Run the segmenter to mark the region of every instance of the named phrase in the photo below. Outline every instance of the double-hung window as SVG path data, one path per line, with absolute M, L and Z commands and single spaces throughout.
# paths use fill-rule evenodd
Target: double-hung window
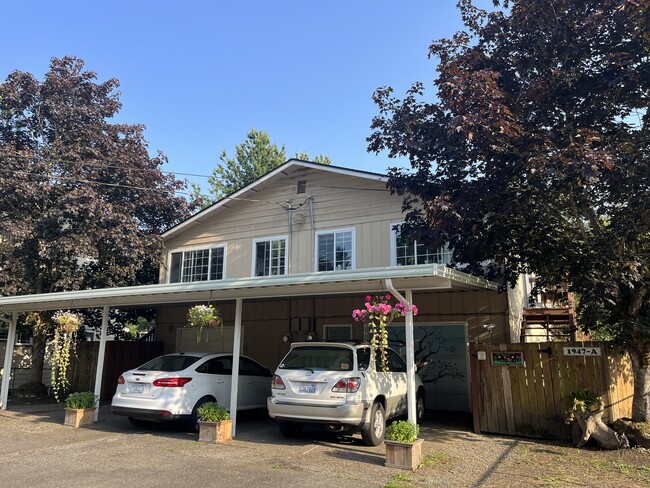
M 254 251 L 253 276 L 270 276 L 287 274 L 287 237 L 274 237 L 272 238 L 255 240 L 253 244 Z
M 316 271 L 348 270 L 355 268 L 354 244 L 354 229 L 341 229 L 330 231 L 321 231 L 316 233 Z
M 174 251 L 170 253 L 169 266 L 169 282 L 171 283 L 204 281 L 219 280 L 224 278 L 225 255 L 225 246 L 221 245 L 203 249 L 195 249 Z
M 392 226 L 393 242 L 393 265 L 400 266 L 426 264 L 450 264 L 452 257 L 452 251 L 447 244 L 437 249 L 427 246 L 414 240 L 408 240 L 402 235 L 398 224 Z

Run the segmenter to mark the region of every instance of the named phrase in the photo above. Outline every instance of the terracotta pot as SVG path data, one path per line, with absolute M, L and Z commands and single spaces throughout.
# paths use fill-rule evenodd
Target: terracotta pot
M 209 422 L 199 421 L 199 442 L 220 443 L 232 441 L 232 419 L 218 422 Z
M 384 442 L 386 446 L 386 466 L 389 467 L 411 470 L 417 469 L 421 461 L 422 455 L 422 447 L 423 439 L 417 439 L 412 443 L 407 443 L 385 440 Z
M 77 428 L 81 426 L 94 423 L 95 408 L 77 409 L 73 409 L 65 408 L 65 416 L 64 425 L 65 425 Z

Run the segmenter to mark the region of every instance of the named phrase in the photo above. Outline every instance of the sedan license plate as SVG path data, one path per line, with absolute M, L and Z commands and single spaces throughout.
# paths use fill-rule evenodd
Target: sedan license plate
M 309 393 L 311 394 L 316 393 L 316 385 L 312 384 L 308 384 L 306 385 L 301 385 L 299 389 L 300 394 L 301 393 Z
M 131 393 L 143 393 L 144 389 L 144 384 L 132 384 L 131 386 L 130 384 L 129 391 Z

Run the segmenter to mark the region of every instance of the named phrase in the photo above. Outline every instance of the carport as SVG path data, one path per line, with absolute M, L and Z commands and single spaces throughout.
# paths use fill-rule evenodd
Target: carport
M 66 309 L 103 309 L 101 337 L 95 382 L 95 397 L 100 395 L 109 312 L 110 308 L 139 307 L 152 307 L 175 303 L 235 301 L 233 363 L 230 410 L 233 421 L 233 436 L 236 431 L 237 401 L 242 319 L 242 310 L 246 299 L 354 294 L 359 294 L 383 290 L 391 292 L 396 298 L 412 303 L 412 291 L 427 290 L 497 290 L 497 284 L 436 264 L 418 266 L 375 268 L 341 271 L 319 272 L 190 283 L 163 284 L 75 291 L 0 298 L 0 306 L 3 314 L 11 314 L 0 396 L 1 408 L 6 410 L 18 315 L 27 312 Z M 413 337 L 413 318 L 410 313 L 405 317 L 406 337 L 406 355 L 408 388 L 409 420 L 415 422 L 415 367 Z M 97 421 L 99 409 L 94 413 Z

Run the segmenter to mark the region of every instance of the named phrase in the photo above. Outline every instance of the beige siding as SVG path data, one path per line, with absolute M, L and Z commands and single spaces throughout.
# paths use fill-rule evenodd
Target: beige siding
M 257 192 L 249 192 L 239 200 L 229 202 L 221 209 L 213 213 L 198 225 L 187 229 L 178 236 L 167 239 L 165 243 L 166 250 L 163 257 L 166 262 L 169 251 L 192 246 L 203 246 L 227 243 L 226 260 L 226 278 L 251 277 L 254 239 L 276 236 L 289 236 L 289 273 L 314 272 L 315 231 L 354 228 L 356 244 L 356 268 L 390 266 L 390 223 L 402 220 L 401 198 L 389 194 L 384 183 L 361 178 L 312 169 L 302 170 L 286 175 L 280 174 L 270 181 L 260 184 Z M 297 182 L 301 180 L 307 180 L 306 193 L 296 194 Z M 312 197 L 313 216 L 313 230 L 309 203 L 303 204 L 308 196 Z M 291 213 L 291 232 L 289 226 L 289 214 L 285 207 L 289 204 L 296 210 Z M 164 264 L 161 273 L 161 281 L 166 280 L 166 272 Z

